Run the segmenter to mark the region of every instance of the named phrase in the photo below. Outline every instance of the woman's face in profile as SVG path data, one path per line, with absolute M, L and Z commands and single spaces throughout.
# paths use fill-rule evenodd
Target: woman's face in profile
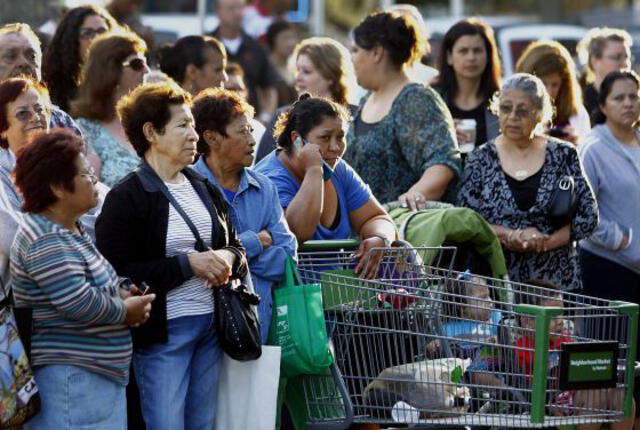
M 607 116 L 607 122 L 611 122 L 620 126 L 627 127 L 632 127 L 637 123 L 640 118 L 640 102 L 638 85 L 632 79 L 618 79 L 613 84 L 610 92 L 605 101 L 605 104 L 601 106 L 602 112 Z

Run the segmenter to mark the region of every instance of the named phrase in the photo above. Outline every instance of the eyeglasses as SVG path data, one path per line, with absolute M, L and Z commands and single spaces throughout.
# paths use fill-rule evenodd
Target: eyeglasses
M 607 59 L 616 62 L 620 62 L 629 60 L 630 57 L 625 53 L 624 54 L 610 55 L 603 56 Z
M 95 185 L 96 184 L 97 184 L 99 178 L 96 176 L 95 171 L 92 167 L 90 169 L 84 172 L 79 173 L 79 176 L 83 177 L 88 178 L 91 183 Z
M 521 108 L 515 108 L 515 112 L 513 106 L 507 105 L 499 105 L 499 112 L 501 115 L 508 116 L 513 112 L 517 119 L 526 119 L 531 115 L 532 111 L 527 109 Z
M 124 67 L 129 67 L 134 71 L 139 72 L 143 70 L 147 65 L 146 60 L 142 58 L 138 57 L 136 57 L 122 63 L 123 68 Z
M 29 109 L 21 109 L 16 112 L 14 116 L 19 121 L 23 123 L 27 123 L 33 119 L 34 117 L 39 118 L 45 118 L 49 111 L 47 108 L 41 107 L 37 107 L 33 110 Z
M 80 38 L 85 39 L 92 39 L 102 34 L 107 33 L 108 29 L 104 27 L 96 28 L 91 28 L 88 27 L 84 28 L 80 28 L 78 33 Z

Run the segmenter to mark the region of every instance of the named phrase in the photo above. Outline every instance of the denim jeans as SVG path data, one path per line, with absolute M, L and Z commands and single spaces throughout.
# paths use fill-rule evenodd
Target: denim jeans
M 77 366 L 67 365 L 46 365 L 35 369 L 34 375 L 41 397 L 41 410 L 34 418 L 25 424 L 25 430 L 48 430 L 52 429 L 63 430 L 67 429 L 116 430 L 123 430 L 127 428 L 125 387 L 108 378 L 96 373 Z
M 160 430 L 212 430 L 215 419 L 217 389 L 222 353 L 214 325 L 213 314 L 174 318 L 168 321 L 168 342 L 135 349 L 133 359 L 135 374 L 139 389 L 143 415 L 147 429 Z

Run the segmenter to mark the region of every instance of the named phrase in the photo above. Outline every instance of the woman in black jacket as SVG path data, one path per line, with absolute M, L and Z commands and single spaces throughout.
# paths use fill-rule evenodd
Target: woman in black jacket
M 128 138 L 142 159 L 139 168 L 121 180 L 108 194 L 96 226 L 97 246 L 122 276 L 130 277 L 138 286 L 146 282 L 157 295 L 156 304 L 147 323 L 134 331 L 134 369 L 139 388 L 144 420 L 149 429 L 213 428 L 221 351 L 213 322 L 213 289 L 226 284 L 232 278 L 243 277 L 247 271 L 245 252 L 233 229 L 222 195 L 202 177 L 188 167 L 195 158 L 197 137 L 190 109 L 190 95 L 173 84 L 163 83 L 142 85 L 120 101 L 117 110 Z

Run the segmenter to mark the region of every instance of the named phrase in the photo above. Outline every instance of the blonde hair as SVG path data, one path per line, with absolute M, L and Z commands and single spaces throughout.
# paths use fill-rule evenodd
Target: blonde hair
M 322 77 L 331 83 L 329 87 L 332 100 L 342 105 L 347 105 L 349 88 L 348 81 L 350 77 L 353 73 L 348 51 L 342 44 L 328 37 L 313 37 L 301 41 L 296 47 L 293 54 L 293 58 L 297 59 L 300 55 L 307 55 Z
M 585 65 L 584 74 L 584 83 L 590 83 L 595 79 L 590 62 L 592 58 L 601 58 L 606 45 L 610 41 L 623 43 L 628 48 L 632 46 L 633 42 L 631 37 L 628 32 L 622 29 L 603 27 L 598 27 L 590 29 L 585 37 L 578 43 L 577 50 L 581 63 Z
M 556 112 L 556 123 L 561 124 L 569 123 L 569 118 L 577 114 L 578 108 L 582 103 L 582 94 L 577 81 L 575 63 L 566 48 L 556 41 L 542 40 L 530 44 L 526 49 L 516 64 L 516 73 L 528 73 L 542 78 L 555 73 L 559 74 L 562 80 L 558 95 L 554 101 Z

